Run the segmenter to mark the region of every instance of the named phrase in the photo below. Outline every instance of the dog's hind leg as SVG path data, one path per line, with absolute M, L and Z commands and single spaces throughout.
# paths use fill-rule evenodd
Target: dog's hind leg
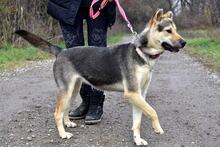
M 63 123 L 64 116 L 66 112 L 67 112 L 69 108 L 72 95 L 72 93 L 76 84 L 77 80 L 77 77 L 74 77 L 74 76 L 70 78 L 61 77 L 58 79 L 56 79 L 57 85 L 58 85 L 59 91 L 57 98 L 57 102 L 55 111 L 54 115 L 56 124 L 58 129 L 59 134 L 61 138 L 66 138 L 68 139 L 72 137 L 73 135 L 70 133 L 65 131 Z M 72 122 L 73 123 L 68 125 L 75 126 L 76 126 L 76 124 Z
M 70 122 L 69 115 L 69 105 L 73 103 L 72 102 L 73 100 L 74 101 L 77 96 L 79 92 L 81 87 L 81 83 L 82 83 L 80 79 L 78 79 L 75 84 L 75 86 L 72 93 L 72 97 L 72 101 L 70 101 L 68 104 L 68 106 L 64 113 L 64 124 L 68 127 L 76 127 L 76 123 L 75 123 L 71 121 Z

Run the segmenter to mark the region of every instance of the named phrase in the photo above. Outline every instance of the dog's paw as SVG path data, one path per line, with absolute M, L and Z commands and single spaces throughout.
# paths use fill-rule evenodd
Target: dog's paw
M 77 124 L 73 122 L 69 121 L 64 121 L 64 123 L 68 128 L 72 128 L 77 126 Z
M 63 132 L 65 133 L 60 134 L 60 137 L 63 139 L 70 139 L 73 135 L 74 134 L 67 132 Z
M 152 125 L 154 129 L 154 131 L 158 134 L 164 134 L 164 132 L 161 126 L 160 127 L 160 123 L 157 121 L 155 122 L 153 122 Z
M 145 139 L 139 138 L 135 138 L 134 141 L 137 146 L 144 146 L 148 145 L 147 141 L 143 140 Z
M 158 127 L 154 128 L 154 131 L 158 134 L 164 134 L 164 132 L 162 128 L 161 127 Z

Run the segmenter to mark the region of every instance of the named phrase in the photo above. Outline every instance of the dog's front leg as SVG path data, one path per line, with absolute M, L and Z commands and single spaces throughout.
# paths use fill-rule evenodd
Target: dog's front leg
M 152 71 L 151 73 L 150 71 L 149 76 L 145 83 L 142 87 L 141 89 L 141 93 L 145 100 L 148 90 L 152 77 Z
M 142 116 L 142 111 L 137 107 L 133 104 L 133 128 L 132 126 L 134 141 L 136 144 L 137 145 L 147 145 L 148 143 L 144 140 L 141 138 L 140 133 L 141 122 Z M 152 74 L 150 73 L 149 77 L 146 81 L 142 88 L 141 87 L 142 98 L 145 99 L 146 97 L 148 88 L 151 80 Z
M 157 113 L 156 112 L 144 99 L 142 95 L 140 93 L 142 92 L 135 92 L 129 91 L 125 91 L 125 97 L 127 97 L 129 101 L 130 102 L 140 109 L 140 110 L 144 112 L 144 114 L 150 118 L 152 122 L 152 125 L 156 133 L 158 133 L 163 134 L 164 132 L 160 125 Z
M 147 141 L 145 141 L 145 140 L 141 138 L 140 133 L 141 120 L 142 116 L 142 111 L 137 107 L 133 104 L 133 128 L 132 126 L 133 133 L 133 137 L 135 144 L 139 146 L 140 145 L 148 145 Z

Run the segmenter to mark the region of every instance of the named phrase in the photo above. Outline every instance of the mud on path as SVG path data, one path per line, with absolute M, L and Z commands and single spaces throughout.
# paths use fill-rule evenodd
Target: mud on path
M 28 146 L 41 146 L 45 147 L 56 146 L 66 146 L 89 147 L 93 146 L 112 147 L 122 147 L 126 146 L 130 147 L 134 146 L 132 139 L 132 134 L 131 129 L 132 123 L 131 106 L 121 93 L 110 92 L 106 92 L 106 99 L 104 107 L 104 116 L 102 121 L 99 125 L 86 126 L 83 121 L 76 121 L 79 127 L 66 129 L 75 135 L 69 140 L 61 140 L 58 136 L 53 117 L 56 99 L 56 88 L 52 72 L 52 61 L 43 62 L 25 70 L 14 74 L 1 73 L 0 90 L 0 146 L 6 147 L 9 146 L 17 146 L 21 147 Z M 144 116 L 142 120 L 142 137 L 148 141 L 150 147 L 220 147 L 220 79 L 215 75 L 211 74 L 205 69 L 194 59 L 190 58 L 182 52 L 177 54 L 167 53 L 161 56 L 160 61 L 156 65 L 149 91 L 147 97 L 147 101 L 155 108 L 158 113 L 161 124 L 165 132 L 162 136 L 154 133 L 152 128 L 148 119 Z M 77 98 L 78 103 L 81 98 Z

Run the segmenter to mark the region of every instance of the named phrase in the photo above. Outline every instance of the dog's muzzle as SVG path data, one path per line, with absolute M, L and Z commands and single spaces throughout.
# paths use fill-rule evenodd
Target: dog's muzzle
M 186 41 L 182 39 L 181 39 L 175 43 L 174 44 L 172 47 L 169 43 L 165 42 L 162 43 L 162 47 L 166 50 L 170 51 L 171 52 L 178 52 L 180 49 L 185 47 L 186 43 Z

